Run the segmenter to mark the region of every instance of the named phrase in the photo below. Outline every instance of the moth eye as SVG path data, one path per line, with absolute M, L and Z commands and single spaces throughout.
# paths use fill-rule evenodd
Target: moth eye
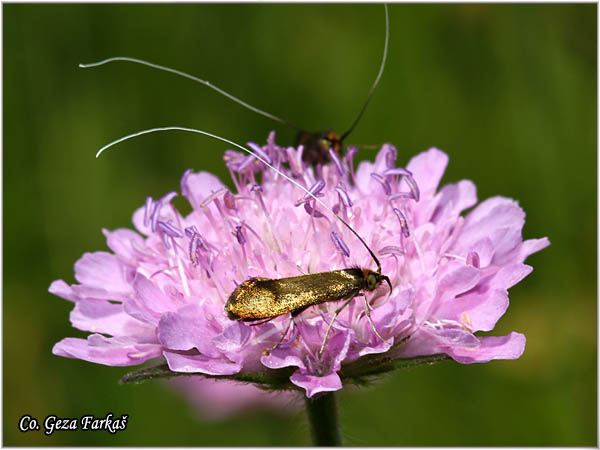
M 372 290 L 370 289 L 374 289 L 375 286 L 377 281 L 375 275 L 371 273 L 370 272 L 367 276 L 367 289 Z
M 328 139 L 324 138 L 323 138 L 318 141 L 319 143 L 318 145 L 323 148 L 325 149 L 329 149 L 331 145 L 331 143 Z

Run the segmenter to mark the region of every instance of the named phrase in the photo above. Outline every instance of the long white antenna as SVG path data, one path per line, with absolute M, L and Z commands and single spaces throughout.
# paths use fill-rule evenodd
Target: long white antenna
M 172 73 L 189 79 L 204 85 L 214 90 L 244 107 L 250 110 L 273 120 L 291 127 L 299 131 L 303 131 L 301 128 L 283 119 L 255 107 L 247 103 L 207 81 L 181 71 L 149 62 L 144 60 L 130 57 L 119 56 L 117 57 L 112 57 L 101 61 L 84 64 L 79 63 L 78 67 L 83 68 L 89 68 L 96 67 L 116 61 L 124 61 L 144 65 L 156 69 Z
M 215 139 L 220 140 L 236 147 L 252 155 L 257 159 L 313 198 L 338 219 L 355 235 L 368 251 L 378 266 L 378 272 L 381 273 L 381 264 L 373 252 L 359 234 L 342 218 L 337 214 L 326 204 L 306 188 L 284 173 L 270 164 L 258 154 L 243 146 L 227 139 L 201 130 L 191 128 L 175 126 L 161 127 L 143 130 L 120 138 L 104 146 L 96 153 L 96 159 L 107 149 L 119 143 L 139 136 L 156 132 L 169 131 L 182 131 L 196 133 L 211 137 Z
M 346 132 L 342 134 L 339 140 L 342 141 L 351 133 L 356 126 L 360 120 L 375 90 L 378 85 L 386 64 L 388 48 L 389 38 L 389 17 L 387 4 L 384 4 L 385 12 L 385 35 L 384 48 L 383 55 L 379 71 L 373 84 L 361 109 L 354 122 Z

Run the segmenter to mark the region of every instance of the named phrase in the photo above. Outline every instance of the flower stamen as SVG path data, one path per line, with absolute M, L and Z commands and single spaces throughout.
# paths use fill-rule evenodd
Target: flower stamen
M 340 177 L 343 177 L 345 173 L 345 169 L 336 151 L 332 150 L 334 149 L 330 147 L 328 152 L 331 159 L 337 169 L 337 171 Z
M 387 180 L 379 174 L 377 173 L 370 173 L 371 177 L 375 180 L 380 183 L 383 189 L 385 194 L 389 196 L 391 193 L 391 186 Z
M 336 231 L 332 231 L 330 234 L 332 240 L 337 249 L 344 255 L 347 257 L 350 257 L 350 250 L 341 237 Z

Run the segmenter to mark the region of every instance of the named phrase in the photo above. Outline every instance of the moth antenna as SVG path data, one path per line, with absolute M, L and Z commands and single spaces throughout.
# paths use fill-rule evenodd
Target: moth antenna
M 118 61 L 125 61 L 147 66 L 162 71 L 172 73 L 204 85 L 210 88 L 242 106 L 258 114 L 288 126 L 302 133 L 304 130 L 297 126 L 281 118 L 257 108 L 247 103 L 207 81 L 178 70 L 139 59 L 130 57 L 119 56 L 117 57 L 113 57 L 100 61 L 86 64 L 80 63 L 77 67 L 84 68 L 91 68 Z
M 143 130 L 120 138 L 104 146 L 96 153 L 96 159 L 106 150 L 111 147 L 122 142 L 139 136 L 156 132 L 169 131 L 181 131 L 195 133 L 205 135 L 232 145 L 252 155 L 268 167 L 312 197 L 316 201 L 343 223 L 358 239 L 365 247 L 377 265 L 377 272 L 381 274 L 381 265 L 374 253 L 359 234 L 341 217 L 337 214 L 326 204 L 306 188 L 284 173 L 270 164 L 258 154 L 243 146 L 232 141 L 214 134 L 200 130 L 191 128 L 175 126 L 161 127 Z
M 351 133 L 356 126 L 360 120 L 374 92 L 378 85 L 386 64 L 388 47 L 389 39 L 389 18 L 387 4 L 384 4 L 385 12 L 385 38 L 383 55 L 379 71 L 375 80 L 370 90 L 364 103 L 355 120 L 350 127 L 346 132 L 342 134 L 339 140 L 343 142 L 346 137 Z

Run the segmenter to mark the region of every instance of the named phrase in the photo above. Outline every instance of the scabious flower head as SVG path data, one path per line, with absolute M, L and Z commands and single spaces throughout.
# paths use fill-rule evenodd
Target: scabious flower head
M 374 162 L 362 162 L 354 168 L 355 149 L 350 148 L 343 159 L 331 152 L 331 163 L 313 168 L 302 161 L 302 149 L 277 147 L 272 133 L 264 147 L 248 144 L 256 154 L 303 185 L 349 223 L 376 254 L 393 288 L 391 293 L 385 284 L 367 295 L 373 323 L 367 318 L 364 299 L 356 297 L 334 321 L 322 354 L 318 351 L 339 302 L 327 302 L 301 312 L 281 343 L 274 350 L 288 324 L 289 314 L 257 326 L 229 319 L 223 307 L 238 284 L 252 277 L 280 278 L 353 267 L 376 269 L 374 260 L 353 233 L 311 197 L 252 156 L 228 149 L 224 157 L 235 187 L 231 191 L 211 173 L 186 171 L 181 181 L 181 191 L 193 208 L 185 218 L 171 204 L 175 191 L 155 200 L 151 198 L 132 215 L 137 232 L 128 229 L 104 230 L 110 252 L 87 253 L 74 265 L 77 283 L 70 286 L 60 279 L 52 283 L 49 291 L 76 303 L 70 318 L 74 327 L 93 333 L 85 339 L 65 338 L 54 346 L 54 354 L 110 365 L 133 366 L 154 358 L 165 358 L 170 371 L 218 376 L 230 376 L 288 368 L 290 385 L 303 389 L 307 396 L 342 389 L 341 368 L 369 355 L 387 352 L 392 359 L 444 354 L 461 363 L 518 358 L 525 348 L 525 335 L 514 332 L 502 337 L 475 335 L 481 331 L 491 331 L 508 306 L 508 289 L 533 270 L 523 263 L 527 256 L 549 245 L 547 238 L 522 241 L 524 213 L 515 201 L 500 196 L 486 200 L 465 215 L 460 214 L 477 203 L 475 184 L 465 180 L 437 188 L 449 160 L 446 154 L 434 148 L 413 157 L 405 167 L 397 167 L 397 151 L 392 145 L 383 145 Z

